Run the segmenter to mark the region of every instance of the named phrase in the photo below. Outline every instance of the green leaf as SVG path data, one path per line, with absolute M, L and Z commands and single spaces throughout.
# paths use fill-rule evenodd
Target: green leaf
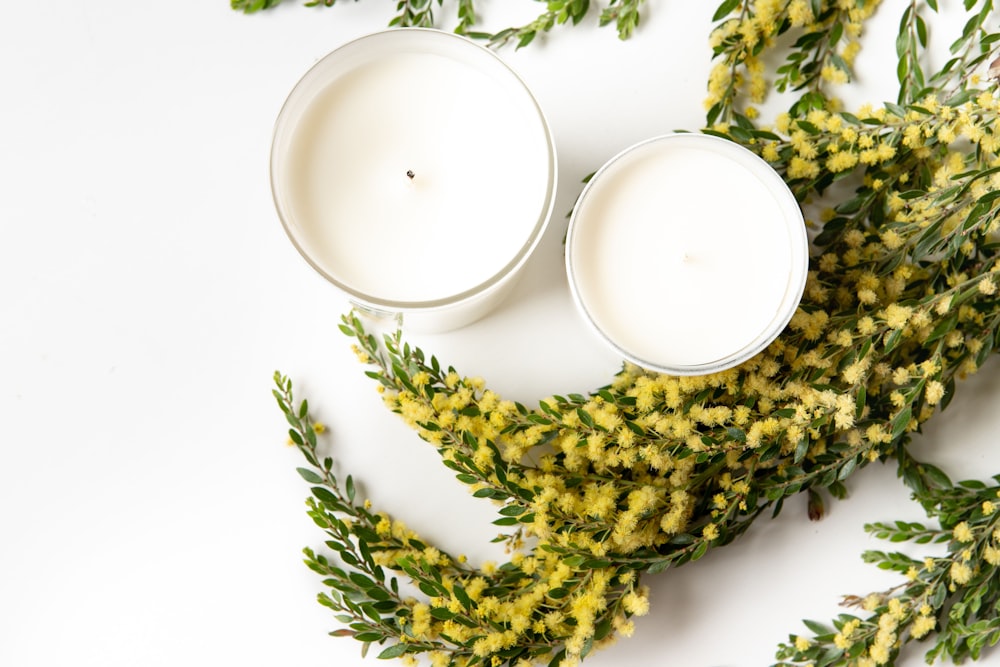
M 853 473 L 857 466 L 857 455 L 847 460 L 840 469 L 837 476 L 837 481 L 843 481 Z
M 462 605 L 467 610 L 472 607 L 472 600 L 464 589 L 464 588 L 457 584 L 453 586 L 452 592 L 454 596 Z
M 739 4 L 740 0 L 724 0 L 717 8 L 712 18 L 712 22 L 719 20 L 733 12 Z
M 397 658 L 403 655 L 407 652 L 408 646 L 403 643 L 398 643 L 384 649 L 377 657 L 379 659 L 390 659 Z
M 509 505 L 499 510 L 499 514 L 503 516 L 511 517 L 515 517 L 520 515 L 527 511 L 527 508 L 522 506 L 516 505 Z
M 320 484 L 323 482 L 323 478 L 315 472 L 306 468 L 299 467 L 295 469 L 305 481 L 314 484 Z
M 310 489 L 313 495 L 324 504 L 335 509 L 341 509 L 341 503 L 331 491 L 323 487 L 317 486 Z
M 663 560 L 655 561 L 645 570 L 651 574 L 656 574 L 664 571 L 670 567 L 671 561 L 664 559 Z
M 828 626 L 812 620 L 804 619 L 803 624 L 812 632 L 818 636 L 833 634 L 833 629 Z
M 906 406 L 893 420 L 892 425 L 892 433 L 891 437 L 895 439 L 902 435 L 912 418 L 912 410 L 910 406 Z
M 439 620 L 443 620 L 447 621 L 453 619 L 457 614 L 443 607 L 433 607 L 430 611 L 430 615 L 434 618 Z
M 926 24 L 922 17 L 918 15 L 915 18 L 917 32 L 919 41 L 921 46 L 926 48 L 927 44 L 927 29 Z

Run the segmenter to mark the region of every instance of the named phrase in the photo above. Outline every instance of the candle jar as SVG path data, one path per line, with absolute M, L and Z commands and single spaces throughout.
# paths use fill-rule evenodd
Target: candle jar
M 556 156 L 548 124 L 536 100 L 520 78 L 496 54 L 464 37 L 431 29 L 402 28 L 375 33 L 347 43 L 318 61 L 294 87 L 276 119 L 270 163 L 271 187 L 278 215 L 289 238 L 308 263 L 362 311 L 401 318 L 407 329 L 445 332 L 481 318 L 508 294 L 548 224 L 555 196 Z
M 566 246 L 566 267 L 574 300 L 588 325 L 622 357 L 646 369 L 676 375 L 700 375 L 728 369 L 756 355 L 774 340 L 790 321 L 802 296 L 808 269 L 808 242 L 801 210 L 786 184 L 766 162 L 736 143 L 712 135 L 679 133 L 649 139 L 623 151 L 598 170 L 582 192 L 570 220 Z

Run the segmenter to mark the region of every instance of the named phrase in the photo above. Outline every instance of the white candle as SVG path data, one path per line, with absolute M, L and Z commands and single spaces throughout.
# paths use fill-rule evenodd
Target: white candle
M 567 239 L 567 268 L 574 299 L 590 325 L 623 357 L 647 369 L 680 375 L 704 374 L 732 367 L 759 353 L 781 332 L 795 311 L 804 288 L 808 262 L 808 243 L 800 208 L 780 176 L 752 152 L 722 138 L 700 134 L 672 134 L 643 142 L 619 154 L 598 171 L 583 191 L 572 216 Z
M 435 30 L 396 29 L 370 35 L 339 48 L 315 65 L 294 88 L 277 121 L 272 152 L 271 177 L 276 206 L 289 236 L 311 265 L 342 290 L 361 308 L 382 313 L 402 313 L 406 326 L 434 330 L 457 328 L 481 316 L 507 293 L 543 232 L 552 211 L 557 163 L 548 126 L 536 101 L 520 79 L 495 54 L 465 38 Z

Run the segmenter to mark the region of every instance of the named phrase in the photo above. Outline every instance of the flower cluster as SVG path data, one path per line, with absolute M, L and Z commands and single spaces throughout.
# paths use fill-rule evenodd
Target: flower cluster
M 821 513 L 823 492 L 841 498 L 846 477 L 872 461 L 891 458 L 941 529 L 905 524 L 872 526 L 873 533 L 891 540 L 949 541 L 949 554 L 922 561 L 874 551 L 867 558 L 906 577 L 898 589 L 857 599 L 867 616 L 843 616 L 831 627 L 809 622 L 812 636 L 794 636 L 777 654 L 783 665 L 891 665 L 906 642 L 939 634 L 930 655 L 961 660 L 1000 639 L 1000 533 L 995 526 L 997 489 L 975 481 L 956 486 L 941 471 L 911 459 L 906 446 L 922 424 L 952 400 L 958 380 L 980 368 L 1000 341 L 1000 155 L 1000 111 L 994 83 L 975 74 L 994 58 L 1000 35 L 985 30 L 992 2 L 965 2 L 972 16 L 954 47 L 956 57 L 931 76 L 918 68 L 927 30 L 915 0 L 905 9 L 900 31 L 899 102 L 846 113 L 825 88 L 848 78 L 862 23 L 878 4 L 868 0 L 725 1 L 712 37 L 719 65 L 709 82 L 708 131 L 755 150 L 783 176 L 805 209 L 817 215 L 810 270 L 801 305 L 782 335 L 759 355 L 736 368 L 701 377 L 671 377 L 626 364 L 608 386 L 587 393 L 547 397 L 532 408 L 499 396 L 480 379 L 464 376 L 404 342 L 399 331 L 378 340 L 351 314 L 341 324 L 390 409 L 412 426 L 475 497 L 495 502 L 510 556 L 504 564 L 474 567 L 435 548 L 394 519 L 356 500 L 350 476 L 341 485 L 317 451 L 316 429 L 305 403 L 295 406 L 288 379 L 277 375 L 275 395 L 291 426 L 290 436 L 312 466 L 299 471 L 313 486 L 309 514 L 326 532 L 335 560 L 307 549 L 307 562 L 330 588 L 320 598 L 346 627 L 334 632 L 385 646 L 381 657 L 428 655 L 432 665 L 575 665 L 595 648 L 632 632 L 632 617 L 646 613 L 649 603 L 640 577 L 697 560 L 710 548 L 730 544 L 765 511 L 778 512 L 787 496 L 805 492 L 816 515 Z M 758 126 L 749 104 L 772 86 L 802 91 L 795 103 L 768 126 Z M 784 35 L 792 45 L 774 84 L 763 78 L 764 54 Z M 421 596 L 403 594 L 396 577 L 409 581 Z
M 967 658 L 978 659 L 984 648 L 1000 642 L 1000 620 L 995 611 L 1000 600 L 1000 592 L 994 583 L 1000 563 L 1000 513 L 995 512 L 1000 501 L 1000 486 L 973 481 L 951 486 L 936 469 L 929 478 L 926 469 L 905 457 L 901 463 L 907 473 L 936 486 L 928 512 L 940 522 L 938 527 L 898 521 L 892 524 L 873 524 L 866 527 L 870 533 L 892 542 L 947 543 L 947 554 L 920 559 L 898 552 L 870 551 L 864 554 L 866 561 L 899 573 L 904 582 L 890 590 L 861 596 L 851 596 L 844 602 L 862 609 L 866 615 L 843 614 L 830 626 L 808 621 L 812 636 L 794 636 L 779 649 L 778 656 L 784 666 L 830 664 L 821 662 L 824 655 L 838 655 L 861 667 L 892 664 L 905 642 L 924 639 L 940 628 L 949 629 L 927 654 L 928 664 L 944 655 L 958 662 Z

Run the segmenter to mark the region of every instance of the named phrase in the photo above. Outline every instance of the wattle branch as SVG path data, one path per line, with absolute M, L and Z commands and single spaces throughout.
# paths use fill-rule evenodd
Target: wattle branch
M 848 78 L 855 40 L 876 2 L 759 2 L 723 2 L 714 38 L 722 73 L 710 81 L 709 131 L 753 149 L 776 168 L 806 207 L 819 211 L 811 267 L 802 304 L 787 329 L 766 351 L 737 368 L 704 377 L 668 377 L 627 365 L 607 386 L 582 394 L 548 397 L 533 407 L 510 401 L 405 343 L 398 332 L 379 340 L 352 314 L 342 324 L 391 409 L 413 426 L 474 496 L 495 502 L 511 556 L 503 565 L 474 567 L 442 552 L 385 515 L 355 501 L 352 479 L 339 484 L 327 459 L 320 460 L 307 406 L 293 406 L 290 383 L 279 375 L 277 398 L 291 426 L 291 437 L 312 467 L 299 473 L 314 486 L 309 508 L 341 564 L 308 550 L 307 561 L 331 589 L 320 601 L 337 611 L 347 633 L 368 644 L 389 641 L 383 657 L 428 653 L 433 665 L 575 664 L 596 646 L 631 632 L 630 617 L 649 608 L 639 577 L 699 559 L 710 548 L 731 543 L 766 511 L 777 514 L 786 498 L 806 491 L 812 514 L 821 513 L 823 491 L 841 498 L 847 477 L 870 462 L 895 457 L 902 475 L 942 528 L 879 525 L 872 530 L 891 539 L 948 539 L 951 555 L 920 563 L 897 554 L 871 553 L 868 559 L 906 574 L 908 583 L 866 599 L 867 618 L 842 616 L 832 627 L 812 623 L 814 638 L 796 637 L 778 652 L 783 664 L 891 664 L 903 643 L 943 630 L 933 654 L 959 659 L 1000 638 L 994 603 L 1000 592 L 992 495 L 997 490 L 973 482 L 953 486 L 942 471 L 911 460 L 905 446 L 924 423 L 953 399 L 958 378 L 977 371 L 1000 346 L 1000 204 L 1000 114 L 995 83 L 970 73 L 994 58 L 1000 35 L 985 31 L 992 2 L 966 3 L 972 14 L 949 62 L 931 77 L 915 71 L 925 40 L 915 2 L 901 21 L 900 104 L 841 112 L 826 89 Z M 763 51 L 784 33 L 798 34 L 775 85 L 804 90 L 796 103 L 771 126 L 758 126 L 746 97 L 755 102 Z M 404 596 L 395 577 L 408 578 L 415 597 Z

